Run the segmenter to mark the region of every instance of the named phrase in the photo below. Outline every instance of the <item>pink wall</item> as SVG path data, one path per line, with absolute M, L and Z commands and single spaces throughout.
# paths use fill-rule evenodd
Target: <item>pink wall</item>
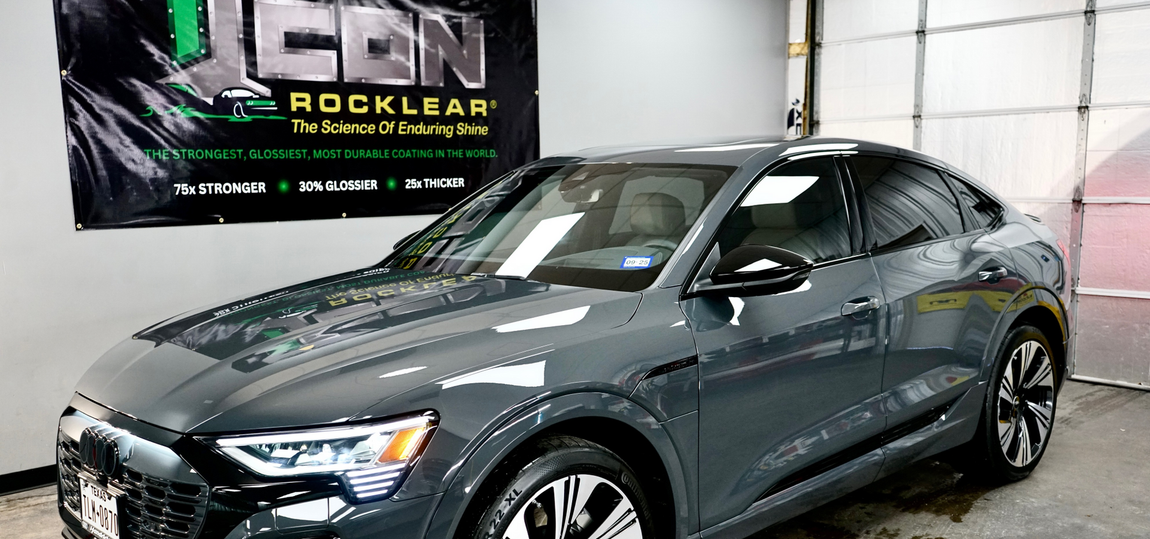
M 1150 291 L 1150 205 L 1134 205 L 1086 204 L 1084 217 L 1080 280 L 1080 285 L 1086 287 L 1146 291 Z

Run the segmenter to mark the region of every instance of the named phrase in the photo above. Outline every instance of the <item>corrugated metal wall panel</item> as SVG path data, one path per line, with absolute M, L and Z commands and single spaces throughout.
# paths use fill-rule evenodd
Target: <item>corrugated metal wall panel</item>
M 1100 9 L 1124 6 L 1134 4 L 1144 3 L 1145 0 L 1097 0 L 1096 7 Z
M 1142 8 L 1100 13 L 1096 17 L 1090 114 L 1088 128 L 1081 249 L 1077 301 L 1075 361 L 1075 374 L 1136 385 L 1150 382 L 1150 357 L 1144 352 L 1150 341 L 1150 299 L 1099 296 L 1146 296 L 1150 291 L 1150 272 L 1145 271 L 1150 260 L 1150 205 L 1091 203 L 1092 197 L 1113 197 L 1106 200 L 1137 202 L 1137 197 L 1150 197 L 1150 106 L 1150 39 L 1150 9 Z M 1099 10 L 1129 2 L 1099 1 Z
M 1065 112 L 931 119 L 923 119 L 923 151 L 954 165 L 982 181 L 1006 198 L 1053 198 L 1069 201 L 1073 196 L 1075 185 L 1074 166 L 1077 126 L 1077 112 Z
M 866 121 L 858 122 L 837 122 L 821 124 L 819 134 L 827 136 L 836 136 L 875 141 L 905 148 L 911 148 L 913 144 L 913 120 L 909 118 L 904 120 Z
M 1150 205 L 1118 204 L 1088 204 L 1083 222 L 1082 252 L 1079 283 L 1081 287 L 1138 291 L 1150 291 L 1150 234 Z M 1147 365 L 1150 368 L 1150 357 L 1146 357 Z
M 1062 203 L 1057 203 L 1026 201 L 1015 200 L 1011 203 L 1022 212 L 1040 218 L 1044 224 L 1052 230 L 1064 244 L 1068 246 L 1072 244 L 1072 226 L 1073 206 L 1070 202 Z M 1065 299 L 1069 299 L 1068 293 Z
M 831 42 L 902 31 L 914 31 L 917 27 L 918 0 L 823 0 L 823 41 Z
M 1096 378 L 1134 384 L 1150 385 L 1150 370 L 1147 363 L 1146 346 L 1150 339 L 1150 304 L 1149 300 L 1090 296 L 1079 296 L 1077 341 L 1078 353 L 1075 365 L 1075 374 Z
M 1135 107 L 1097 110 L 1091 112 L 1089 131 L 1087 161 L 1087 178 L 1084 195 L 1089 197 L 1106 196 L 1150 197 L 1150 107 Z
M 1058 106 L 1073 106 L 1078 104 L 1081 61 L 1083 18 L 1079 17 L 927 35 L 923 115 L 1003 109 Z
M 1097 18 L 1097 32 L 1095 44 L 1094 78 L 1092 96 L 1092 103 L 1112 103 L 1150 100 L 1150 70 L 1147 65 L 1150 60 L 1150 10 L 1137 10 L 1099 14 Z
M 842 48 L 817 75 L 833 74 L 817 106 L 827 113 L 817 125 L 818 133 L 884 140 L 905 146 L 910 143 L 978 177 L 1025 212 L 1039 217 L 1069 246 L 1078 266 L 1075 366 L 1078 375 L 1124 383 L 1150 384 L 1150 357 L 1143 352 L 1150 341 L 1150 254 L 1150 183 L 1150 4 L 1144 0 L 1097 0 L 1097 14 L 1090 0 L 958 0 L 900 1 L 878 6 L 873 1 L 824 0 L 831 30 L 823 39 L 840 42 L 820 49 Z M 911 38 L 915 17 L 925 17 L 925 38 L 915 75 L 923 82 L 912 97 L 923 106 L 909 121 L 898 119 L 905 110 L 905 94 L 889 92 L 888 87 L 904 87 L 913 79 L 896 66 L 885 79 L 856 74 L 860 57 L 870 66 L 877 62 L 873 41 Z M 912 56 L 907 47 L 886 56 L 897 66 L 906 66 Z M 888 21 L 875 21 L 875 13 L 884 13 Z
M 915 64 L 915 36 L 849 43 L 824 46 L 820 52 L 819 94 L 821 99 L 820 118 L 827 121 L 832 120 L 870 118 L 901 115 L 909 119 L 913 115 Z
M 968 24 L 1071 11 L 1083 11 L 1083 0 L 930 0 L 927 21 L 930 28 Z

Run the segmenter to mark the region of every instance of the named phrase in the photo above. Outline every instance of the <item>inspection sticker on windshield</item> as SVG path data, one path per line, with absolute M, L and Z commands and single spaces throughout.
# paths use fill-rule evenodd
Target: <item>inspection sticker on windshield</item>
M 620 268 L 623 269 L 638 269 L 650 267 L 653 261 L 654 256 L 628 256 L 624 258 Z

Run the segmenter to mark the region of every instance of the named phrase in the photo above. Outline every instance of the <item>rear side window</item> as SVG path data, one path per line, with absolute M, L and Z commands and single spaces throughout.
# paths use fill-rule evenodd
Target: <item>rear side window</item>
M 851 158 L 858 175 L 866 201 L 875 237 L 875 247 L 900 247 L 963 233 L 962 219 L 958 204 L 953 193 L 939 174 L 930 168 L 895 159 L 866 156 L 856 156 Z
M 951 175 L 952 183 L 958 192 L 959 197 L 963 204 L 970 208 L 974 221 L 972 229 L 985 229 L 1002 214 L 1003 208 L 996 202 L 988 196 Z
M 799 160 L 776 168 L 757 182 L 724 226 L 719 235 L 719 247 L 722 255 L 741 245 L 765 245 L 779 247 L 799 254 L 815 262 L 823 262 L 844 257 L 850 253 L 850 237 L 843 192 L 833 159 L 828 157 Z

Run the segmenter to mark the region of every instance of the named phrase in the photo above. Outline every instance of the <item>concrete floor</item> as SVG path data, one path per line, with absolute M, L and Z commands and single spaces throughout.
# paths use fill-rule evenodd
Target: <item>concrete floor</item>
M 56 486 L 49 486 L 6 496 L 0 498 L 0 536 L 26 539 L 58 539 L 63 525 L 57 513 L 56 500 Z
M 992 538 L 1150 538 L 1150 392 L 1071 382 L 1060 393 L 1053 436 L 1038 468 L 1025 480 L 993 489 L 966 479 L 946 462 L 926 460 L 848 496 L 755 535 L 753 539 L 843 539 L 866 538 L 936 539 Z
M 891 538 L 916 539 L 1011 538 L 1150 538 L 1150 392 L 1070 382 L 1060 395 L 1054 436 L 1041 464 L 1028 480 L 992 489 L 965 479 L 947 463 L 930 459 L 823 507 L 755 535 L 753 539 L 840 539 Z M 4 538 L 57 539 L 62 525 L 56 513 L 55 487 L 47 487 L 0 498 L 0 536 Z

